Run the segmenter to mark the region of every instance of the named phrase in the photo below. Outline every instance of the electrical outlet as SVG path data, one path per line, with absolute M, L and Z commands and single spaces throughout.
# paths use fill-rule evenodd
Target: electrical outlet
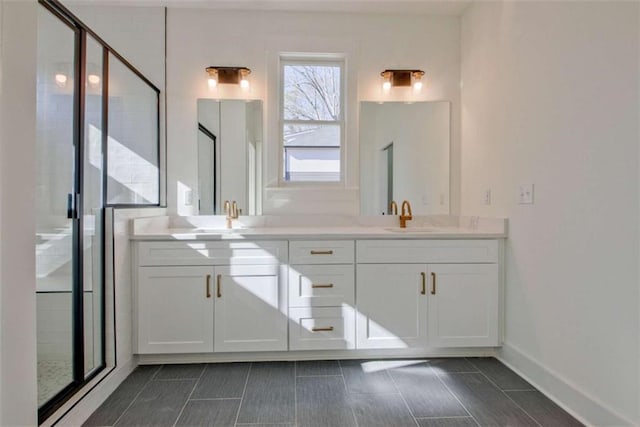
M 484 205 L 491 205 L 491 189 L 487 189 L 484 191 L 483 200 Z
M 519 204 L 534 204 L 534 184 L 521 184 L 518 189 L 517 199 Z
M 193 190 L 189 189 L 184 191 L 184 202 L 185 206 L 192 206 L 193 204 Z

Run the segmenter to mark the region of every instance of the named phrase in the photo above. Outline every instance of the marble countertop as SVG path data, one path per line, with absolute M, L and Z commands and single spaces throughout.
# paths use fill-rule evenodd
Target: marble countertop
M 278 239 L 291 240 L 312 239 L 316 240 L 345 239 L 462 239 L 477 238 L 486 239 L 507 238 L 507 220 L 500 218 L 462 217 L 452 216 L 434 216 L 416 217 L 407 224 L 407 228 L 400 228 L 396 217 L 382 217 L 278 216 L 241 217 L 233 222 L 233 229 L 227 229 L 225 216 L 173 217 L 160 217 L 133 219 L 131 235 L 131 240 L 181 240 Z

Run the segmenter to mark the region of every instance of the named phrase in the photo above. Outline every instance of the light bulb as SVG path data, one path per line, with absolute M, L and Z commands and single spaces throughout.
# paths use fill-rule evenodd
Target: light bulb
M 424 72 L 422 71 L 415 71 L 412 73 L 413 81 L 413 91 L 417 93 L 421 91 L 423 86 L 422 77 L 423 79 Z
M 63 87 L 65 86 L 67 81 L 67 77 L 65 74 L 61 73 L 57 73 L 55 76 L 55 80 L 57 85 L 61 87 Z
M 383 82 L 382 87 L 383 91 L 388 92 L 386 91 L 390 91 L 391 87 L 391 82 L 387 80 Z
M 208 86 L 209 90 L 213 90 L 217 87 L 218 81 L 218 70 L 214 67 L 207 67 L 206 70 L 208 77 Z
M 249 81 L 245 78 L 247 77 L 242 77 L 242 79 L 240 81 L 240 85 L 242 89 L 248 89 L 250 85 L 249 86 Z
M 88 81 L 90 85 L 96 86 L 97 85 L 100 83 L 100 76 L 99 76 L 95 74 L 89 74 L 87 78 Z

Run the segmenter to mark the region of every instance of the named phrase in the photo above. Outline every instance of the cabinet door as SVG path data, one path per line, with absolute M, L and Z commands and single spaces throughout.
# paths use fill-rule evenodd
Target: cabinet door
M 454 347 L 499 346 L 499 280 L 497 264 L 434 264 L 429 266 L 429 345 L 436 347 Z
M 192 353 L 213 351 L 213 300 L 212 289 L 213 267 L 140 267 L 138 271 L 137 292 L 138 322 L 138 354 L 160 353 Z
M 357 278 L 356 295 L 358 315 L 356 320 L 357 330 L 357 348 L 363 349 L 382 348 L 419 348 L 426 347 L 427 328 L 427 295 L 422 286 L 426 286 L 425 279 L 427 266 L 420 264 L 363 264 L 357 266 Z
M 284 267 L 276 265 L 265 265 L 261 266 L 238 266 L 216 267 L 214 348 L 215 352 L 271 351 L 287 349 L 287 324 L 286 283 L 283 272 Z

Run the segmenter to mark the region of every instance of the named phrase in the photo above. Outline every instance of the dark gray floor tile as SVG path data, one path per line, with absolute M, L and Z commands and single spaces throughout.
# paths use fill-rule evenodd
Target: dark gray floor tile
M 116 421 L 124 412 L 147 383 L 160 369 L 159 365 L 150 365 L 148 366 L 140 366 L 135 369 L 106 400 L 89 418 L 83 425 L 86 426 L 112 426 Z
M 240 403 L 240 399 L 224 399 L 220 400 L 192 400 L 188 401 L 175 426 L 198 426 L 221 427 L 234 427 L 235 422 Z
M 535 390 L 535 388 L 530 384 L 495 358 L 470 358 L 469 361 L 499 387 L 503 390 Z
M 206 365 L 202 364 L 174 364 L 172 365 L 163 365 L 161 369 L 154 379 L 159 380 L 193 379 L 199 379 Z
M 464 406 L 481 425 L 498 426 L 537 426 L 535 422 L 500 390 L 479 373 L 462 374 L 446 373 L 439 375 L 452 392 L 458 397 Z
M 531 416 L 539 423 L 543 426 L 564 427 L 573 427 L 584 426 L 578 421 L 548 398 L 538 391 L 519 391 L 517 392 L 507 392 L 508 396 L 512 399 Z
M 416 419 L 418 423 L 419 427 L 476 427 L 479 425 L 470 417 L 459 417 L 455 418 L 418 418 Z
M 412 365 L 391 369 L 389 371 L 397 387 L 402 395 L 405 399 L 414 417 L 434 417 L 457 416 L 468 416 L 468 413 L 453 394 L 446 388 L 435 372 L 427 362 L 422 364 Z
M 442 358 L 438 359 L 430 359 L 429 364 L 435 369 L 443 372 L 460 373 L 479 372 L 478 368 L 473 365 L 465 358 Z
M 239 426 L 256 427 L 293 427 L 296 425 L 293 423 L 285 423 L 265 424 L 257 424 L 253 423 L 249 424 L 245 424 L 237 423 L 236 426 L 241 427 Z
M 208 364 L 196 387 L 191 399 L 210 398 L 241 398 L 243 393 L 251 363 L 223 363 L 221 364 Z
M 125 411 L 123 415 L 116 424 L 120 426 L 171 426 L 176 420 L 195 385 L 197 380 L 154 381 L 148 383 L 130 407 Z
M 294 362 L 269 362 L 267 363 L 254 363 L 251 368 L 245 392 L 238 419 L 238 423 L 284 423 L 295 422 L 295 409 L 294 405 L 295 395 L 295 367 Z
M 398 392 L 387 370 L 383 368 L 384 364 L 376 363 L 375 361 L 357 360 L 342 360 L 340 363 L 347 387 L 348 393 L 367 393 L 371 394 L 380 393 L 396 393 Z
M 402 398 L 399 394 L 353 394 L 349 396 L 359 426 L 374 427 L 416 427 L 416 423 Z
M 353 412 L 349 404 L 344 382 L 342 376 L 317 377 L 298 377 L 296 386 L 297 398 L 296 402 L 298 422 L 298 427 L 347 427 L 356 425 Z
M 317 361 L 296 361 L 296 372 L 297 376 L 307 376 L 330 375 L 342 375 L 338 361 L 334 360 L 319 360 Z

